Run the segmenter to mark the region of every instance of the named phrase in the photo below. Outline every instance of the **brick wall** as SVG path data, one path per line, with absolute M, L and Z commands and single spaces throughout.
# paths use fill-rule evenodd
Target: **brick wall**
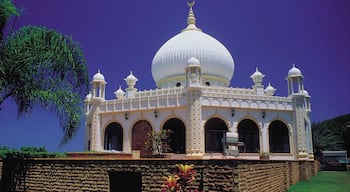
M 194 164 L 196 171 L 196 180 L 191 187 L 193 189 L 199 189 L 206 192 L 229 191 L 264 191 L 273 192 L 286 191 L 290 185 L 295 183 L 300 179 L 309 179 L 315 171 L 314 161 L 265 161 L 243 160 L 174 160 L 160 159 L 138 160 L 128 160 L 122 159 L 118 160 L 104 159 L 34 159 L 36 160 L 14 161 L 3 160 L 2 180 L 0 183 L 1 191 L 98 191 L 109 191 L 110 185 L 110 172 L 125 173 L 139 173 L 141 180 L 141 185 L 142 191 L 160 191 L 160 186 L 164 180 L 163 176 L 171 175 L 176 169 L 175 164 Z M 125 182 L 123 181 L 112 181 L 115 182 Z
M 289 185 L 292 185 L 298 182 L 299 180 L 299 162 L 295 161 L 291 162 L 289 162 Z

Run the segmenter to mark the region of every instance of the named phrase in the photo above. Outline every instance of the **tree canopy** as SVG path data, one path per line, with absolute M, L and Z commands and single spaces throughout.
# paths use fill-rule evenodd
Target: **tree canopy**
M 17 105 L 18 113 L 19 116 L 30 112 L 36 104 L 41 106 L 45 109 L 56 113 L 60 121 L 64 134 L 61 144 L 64 144 L 76 134 L 83 116 L 83 110 L 82 101 L 88 91 L 88 75 L 86 61 L 79 43 L 74 41 L 70 36 L 63 34 L 54 30 L 39 26 L 24 26 L 12 32 L 1 40 L 0 45 L 0 107 L 4 100 L 11 97 Z M 14 6 L 10 0 L 0 0 L 0 10 L 8 10 L 0 12 L 0 26 L 3 31 L 2 23 L 5 23 L 11 14 L 18 14 L 18 11 L 13 10 Z
M 349 156 L 350 148 L 349 144 L 350 136 L 350 128 L 347 127 L 350 126 L 350 114 L 345 114 L 347 115 L 342 115 L 335 118 L 312 124 L 312 128 L 314 148 L 315 154 L 317 156 L 321 156 L 321 151 L 345 150 L 347 150 Z

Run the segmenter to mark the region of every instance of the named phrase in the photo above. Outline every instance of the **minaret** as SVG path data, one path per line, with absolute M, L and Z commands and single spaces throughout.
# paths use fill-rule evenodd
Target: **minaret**
M 309 155 L 313 156 L 311 151 L 312 147 L 311 128 L 309 117 L 309 114 L 307 108 L 305 100 L 306 100 L 306 95 L 304 91 L 303 79 L 304 77 L 300 69 L 298 69 L 293 63 L 293 67 L 288 71 L 288 77 L 286 78 L 288 83 L 288 95 L 292 98 L 293 110 L 293 128 L 294 138 L 296 138 L 295 149 L 297 149 L 296 153 L 298 159 L 307 159 Z
M 202 108 L 201 104 L 202 86 L 201 70 L 200 61 L 196 58 L 192 57 L 187 61 L 186 74 L 186 92 L 188 100 L 188 104 L 187 109 L 188 113 L 188 117 L 186 133 L 186 152 L 187 156 L 194 157 L 202 157 L 204 153 L 204 133 L 202 125 Z
M 100 69 L 93 77 L 93 79 L 91 83 L 92 85 L 91 97 L 90 102 L 90 111 L 87 117 L 86 131 L 85 140 L 85 149 L 89 149 L 91 150 L 98 151 L 102 150 L 102 146 L 101 143 L 102 143 L 100 135 L 101 135 L 101 119 L 99 114 L 100 112 L 100 103 L 104 101 L 105 99 L 105 86 L 107 83 L 105 80 L 104 76 L 100 73 Z

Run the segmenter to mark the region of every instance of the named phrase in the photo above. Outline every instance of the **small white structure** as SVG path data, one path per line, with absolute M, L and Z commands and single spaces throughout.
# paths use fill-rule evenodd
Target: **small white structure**
M 238 158 L 259 159 L 261 154 L 268 154 L 270 159 L 313 159 L 310 113 L 310 97 L 303 87 L 303 76 L 300 70 L 294 66 L 289 70 L 287 78 L 288 96 L 283 97 L 274 95 L 276 89 L 269 84 L 265 89 L 263 82 L 264 75 L 257 68 L 251 76 L 253 83 L 252 88 L 233 88 L 229 86 L 234 70 L 234 60 L 230 53 L 223 44 L 197 27 L 192 7 L 194 3 L 189 3 L 189 13 L 187 21 L 187 27 L 178 34 L 168 40 L 156 53 L 152 62 L 152 74 L 158 88 L 154 90 L 137 91 L 136 84 L 138 80 L 131 71 L 125 80 L 128 87 L 123 91 L 120 86 L 115 93 L 116 98 L 108 100 L 105 97 L 105 88 L 106 82 L 104 76 L 99 72 L 93 76 L 91 93 L 85 98 L 86 110 L 86 124 L 85 149 L 96 151 L 117 151 L 130 153 L 134 150 L 140 150 L 142 157 L 147 133 L 152 130 L 170 129 L 172 131 L 170 145 L 172 152 L 177 156 L 203 158 L 224 158 L 226 133 L 234 133 L 244 145 L 239 147 L 240 153 Z

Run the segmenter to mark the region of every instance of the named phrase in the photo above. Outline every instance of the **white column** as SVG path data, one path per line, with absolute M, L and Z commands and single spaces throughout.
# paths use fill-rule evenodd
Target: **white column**
M 262 152 L 268 152 L 270 151 L 269 142 L 269 128 L 268 130 L 269 123 L 262 123 L 262 134 L 261 132 L 262 136 Z

